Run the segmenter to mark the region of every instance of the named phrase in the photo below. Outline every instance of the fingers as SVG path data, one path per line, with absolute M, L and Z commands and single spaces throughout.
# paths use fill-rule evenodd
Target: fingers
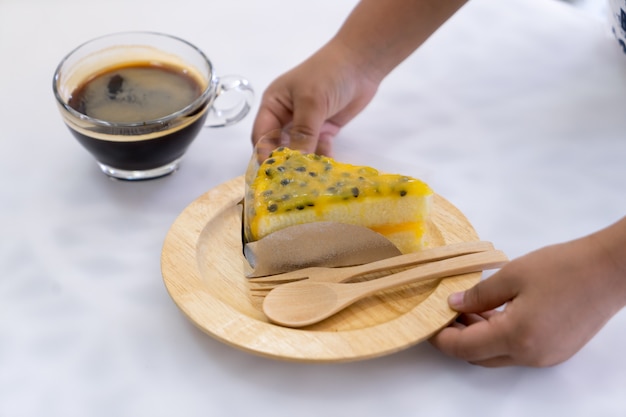
M 468 290 L 450 295 L 449 300 L 450 307 L 462 313 L 454 324 L 441 331 L 430 340 L 432 344 L 446 354 L 476 364 L 484 366 L 503 366 L 513 364 L 513 360 L 509 355 L 510 351 L 506 329 L 503 323 L 503 312 L 495 310 L 513 299 L 518 293 L 518 287 L 514 275 L 506 273 L 506 266 L 497 273 Z
M 290 115 L 289 116 L 283 111 L 281 115 L 275 111 L 270 104 L 263 102 L 258 112 L 253 124 L 252 135 L 252 142 L 255 146 L 263 136 L 272 131 L 281 129 L 288 123 Z
M 289 132 L 292 137 L 299 137 L 305 140 L 298 140 L 297 148 L 305 152 L 316 152 L 322 127 L 327 117 L 327 109 L 321 105 L 320 101 L 312 96 L 295 96 L 294 102 L 293 120 L 290 127 Z
M 505 355 L 481 361 L 470 362 L 471 364 L 490 368 L 510 366 L 519 365 L 511 356 Z
M 336 133 L 332 133 L 328 132 L 329 133 L 321 133 L 317 144 L 317 148 L 315 152 L 319 155 L 324 155 L 332 157 L 332 141 Z M 337 131 L 340 129 L 338 128 L 335 130 Z
M 518 293 L 519 289 L 511 275 L 507 273 L 506 266 L 489 278 L 478 283 L 478 284 L 466 291 L 452 294 L 449 298 L 450 307 L 457 311 L 465 313 L 479 313 L 495 309 L 505 304 L 514 298 Z
M 460 324 L 464 326 L 469 326 L 473 324 L 487 320 L 491 317 L 499 313 L 496 311 L 491 311 L 478 314 L 470 313 L 462 314 L 457 318 L 455 323 Z
M 476 316 L 470 318 L 471 323 L 467 326 L 459 322 L 457 322 L 441 331 L 430 340 L 433 345 L 447 355 L 458 358 L 473 363 L 479 364 L 498 363 L 495 359 L 500 358 L 507 357 L 509 352 L 505 337 L 498 330 L 496 324 L 489 320 L 478 320 Z
M 341 127 L 326 121 L 326 112 L 314 100 L 302 99 L 298 101 L 294 101 L 293 105 L 294 109 L 293 113 L 288 108 L 276 103 L 264 102 L 259 110 L 253 125 L 252 136 L 252 142 L 255 146 L 262 137 L 270 132 L 282 130 L 287 132 L 289 137 L 289 143 L 284 145 L 304 152 L 330 156 L 332 152 L 332 140 L 339 131 Z

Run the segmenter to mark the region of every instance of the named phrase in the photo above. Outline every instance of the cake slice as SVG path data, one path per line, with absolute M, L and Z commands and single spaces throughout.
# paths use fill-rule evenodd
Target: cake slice
M 374 168 L 337 162 L 331 158 L 314 154 L 305 154 L 283 146 L 273 151 L 259 167 L 255 177 L 248 185 L 245 203 L 244 232 L 247 242 L 256 241 L 271 233 L 289 226 L 313 222 L 328 221 L 359 225 L 369 228 L 385 236 L 404 253 L 416 251 L 423 247 L 426 228 L 433 192 L 427 184 L 417 179 L 401 175 L 380 173 Z

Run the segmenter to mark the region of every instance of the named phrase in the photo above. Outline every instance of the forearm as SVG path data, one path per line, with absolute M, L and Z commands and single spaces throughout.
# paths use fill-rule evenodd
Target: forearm
M 358 60 L 361 67 L 371 70 L 371 76 L 378 81 L 381 80 L 416 49 L 467 1 L 465 0 L 362 0 L 351 13 L 335 37 L 331 40 L 331 44 L 339 44 L 346 49 Z
M 589 236 L 594 243 L 598 251 L 600 262 L 606 272 L 606 279 L 609 281 L 607 287 L 611 292 L 610 296 L 616 298 L 616 308 L 623 308 L 626 304 L 626 216 L 622 219 L 611 225 Z

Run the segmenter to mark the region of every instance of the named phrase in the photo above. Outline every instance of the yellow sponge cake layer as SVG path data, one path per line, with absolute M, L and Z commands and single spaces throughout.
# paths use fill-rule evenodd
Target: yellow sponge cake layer
M 380 174 L 375 168 L 339 163 L 328 157 L 303 153 L 283 147 L 274 150 L 260 166 L 256 177 L 250 185 L 246 199 L 245 234 L 249 241 L 257 240 L 273 232 L 292 225 L 322 221 L 330 221 L 364 226 L 382 234 L 390 240 L 404 253 L 419 250 L 423 246 L 424 222 L 428 216 L 432 191 L 424 182 L 407 176 L 391 174 Z

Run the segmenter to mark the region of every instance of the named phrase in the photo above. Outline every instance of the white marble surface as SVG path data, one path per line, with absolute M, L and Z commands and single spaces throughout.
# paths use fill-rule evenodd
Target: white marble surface
M 121 30 L 148 29 L 176 34 L 200 46 L 214 60 L 219 74 L 239 73 L 248 77 L 259 94 L 275 76 L 299 62 L 333 34 L 355 1 L 185 0 L 159 2 L 144 0 L 0 0 L 0 408 L 0 416 L 336 416 L 475 416 L 626 416 L 626 332 L 626 311 L 619 312 L 591 342 L 567 363 L 549 369 L 483 369 L 444 356 L 427 343 L 384 358 L 344 364 L 308 365 L 265 359 L 229 347 L 203 334 L 184 318 L 167 294 L 160 273 L 160 250 L 166 232 L 178 214 L 201 193 L 243 172 L 249 153 L 252 116 L 233 128 L 203 132 L 174 176 L 150 182 L 127 183 L 108 180 L 60 122 L 51 91 L 51 76 L 60 58 L 77 44 L 92 37 Z M 482 238 L 493 241 L 513 258 L 546 244 L 571 239 L 614 222 L 626 213 L 626 59 L 613 42 L 603 21 L 551 0 L 473 0 L 384 82 L 375 102 L 338 137 L 337 158 L 422 177 L 466 213 Z
M 609 9 L 607 0 L 559 0 L 569 4 L 570 4 L 580 10 L 592 17 L 599 19 L 606 19 Z

